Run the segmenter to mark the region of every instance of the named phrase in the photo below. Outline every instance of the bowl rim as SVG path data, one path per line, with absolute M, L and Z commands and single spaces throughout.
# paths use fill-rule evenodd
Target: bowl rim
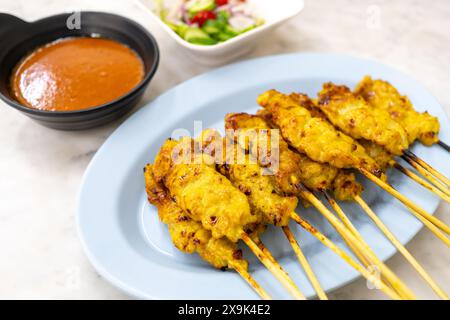
M 89 114 L 97 112 L 99 110 L 105 110 L 115 106 L 117 104 L 138 93 L 138 92 L 146 87 L 155 74 L 158 68 L 160 60 L 160 52 L 159 47 L 155 38 L 149 31 L 140 24 L 135 21 L 120 15 L 112 13 L 97 11 L 78 11 L 81 15 L 88 14 L 111 16 L 120 19 L 126 23 L 134 26 L 142 32 L 150 42 L 154 49 L 154 60 L 149 70 L 141 81 L 131 90 L 125 94 L 111 101 L 98 106 L 91 107 L 84 109 L 68 111 L 54 111 L 38 109 L 27 107 L 14 100 L 9 98 L 0 92 L 0 99 L 10 106 L 15 108 L 23 112 L 36 115 L 53 117 L 76 116 L 83 114 Z M 31 22 L 23 21 L 29 24 L 40 23 L 48 20 L 66 16 L 73 13 L 63 13 L 49 16 Z M 142 59 L 142 58 L 137 52 L 136 54 Z
M 210 45 L 199 45 L 190 43 L 182 38 L 173 30 L 166 24 L 162 21 L 160 17 L 156 14 L 140 0 L 136 0 L 139 6 L 141 6 L 166 32 L 173 39 L 179 44 L 186 48 L 203 52 L 214 52 L 241 41 L 253 35 L 267 30 L 298 15 L 303 11 L 305 4 L 305 0 L 298 0 L 299 4 L 298 9 L 290 13 L 284 17 L 276 21 L 270 23 L 266 23 L 253 29 L 246 32 L 238 35 L 228 40 L 221 43 Z

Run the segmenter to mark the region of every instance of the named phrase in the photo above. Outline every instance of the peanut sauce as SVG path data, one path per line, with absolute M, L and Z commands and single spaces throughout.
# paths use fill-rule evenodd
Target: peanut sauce
M 11 75 L 11 93 L 18 102 L 27 107 L 43 110 L 54 111 L 73 111 L 102 105 L 112 101 L 128 93 L 140 83 L 144 76 L 144 66 L 140 57 L 130 48 L 116 41 L 102 38 L 77 37 L 61 39 L 38 48 L 19 62 Z

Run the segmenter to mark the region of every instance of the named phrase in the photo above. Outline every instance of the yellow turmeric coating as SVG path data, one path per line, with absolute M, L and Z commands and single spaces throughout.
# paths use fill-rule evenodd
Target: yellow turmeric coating
M 288 96 L 280 93 L 274 90 L 270 90 L 262 94 L 258 98 L 258 103 L 266 109 L 270 115 L 270 121 L 280 128 L 282 136 L 289 144 L 300 152 L 305 154 L 311 159 L 321 163 L 328 163 L 333 166 L 339 168 L 363 168 L 377 176 L 381 176 L 382 172 L 373 159 L 369 157 L 362 146 L 349 136 L 336 130 L 330 123 L 319 117 L 313 117 L 309 111 L 295 100 Z
M 373 108 L 362 98 L 354 95 L 348 87 L 344 86 L 339 86 L 332 83 L 325 83 L 318 95 L 318 108 L 326 115 L 328 120 L 338 129 L 355 139 L 359 139 L 363 138 L 382 146 L 394 155 L 402 155 L 404 150 L 408 149 L 408 138 L 406 133 L 402 126 L 391 118 L 389 114 L 386 110 L 379 108 Z
M 277 184 L 284 193 L 297 195 L 299 191 L 294 181 L 301 182 L 310 189 L 315 190 L 325 190 L 330 188 L 332 182 L 339 170 L 327 164 L 322 164 L 309 159 L 306 155 L 300 154 L 290 149 L 285 140 L 279 136 L 278 151 L 279 160 L 278 169 L 273 173 Z M 243 113 L 237 113 L 233 114 L 228 114 L 225 118 L 225 126 L 228 134 L 228 129 L 233 129 L 238 134 L 244 135 L 250 130 L 256 131 L 261 130 L 266 130 L 270 133 L 271 125 L 264 119 L 260 116 Z M 248 151 L 254 155 L 259 153 L 257 144 L 252 144 L 252 148 Z
M 334 195 L 337 200 L 344 201 L 353 201 L 354 197 L 360 195 L 364 189 L 362 185 L 357 182 L 354 173 L 350 172 L 346 169 L 342 169 L 334 180 L 332 190 Z
M 275 180 L 278 187 L 286 194 L 299 195 L 299 190 L 296 185 L 295 181 L 303 183 L 309 189 L 316 191 L 332 190 L 338 200 L 350 200 L 357 194 L 361 193 L 363 189 L 361 185 L 356 181 L 353 174 L 346 171 L 337 169 L 327 164 L 322 164 L 314 161 L 290 149 L 284 140 L 280 137 L 279 144 L 279 169 L 275 174 Z M 245 133 L 246 130 L 270 129 L 272 125 L 263 118 L 265 112 L 260 112 L 259 115 L 253 115 L 242 113 L 228 114 L 225 118 L 225 125 L 227 129 L 239 130 L 238 133 Z M 253 148 L 249 149 L 251 155 L 257 151 Z M 343 176 L 347 176 L 346 181 L 348 182 L 344 184 Z M 335 181 L 339 177 L 339 181 Z
M 357 140 L 365 149 L 369 156 L 375 160 L 375 161 L 380 167 L 384 172 L 390 167 L 394 166 L 395 160 L 393 159 L 393 155 L 388 152 L 385 148 L 370 141 L 362 139 Z
M 216 268 L 222 269 L 239 265 L 246 270 L 248 265 L 242 257 L 242 251 L 238 249 L 236 244 L 225 238 L 216 239 L 211 236 L 211 232 L 203 228 L 200 222 L 194 221 L 172 200 L 163 186 L 157 182 L 153 175 L 153 166 L 148 164 L 144 169 L 145 184 L 149 202 L 157 207 L 160 220 L 164 223 L 168 225 L 170 235 L 175 247 L 184 252 L 191 254 L 196 252 L 206 261 Z
M 392 154 L 388 152 L 385 148 L 371 141 L 363 139 L 356 140 L 363 146 L 367 153 L 379 166 L 384 172 L 395 163 L 395 161 Z M 308 104 L 308 109 L 314 117 L 319 117 L 327 120 L 328 121 L 326 116 L 319 108 L 316 101 L 313 100 L 313 104 Z M 304 99 L 302 94 L 293 93 L 289 96 L 298 100 Z M 387 177 L 383 174 L 381 178 L 385 181 L 387 181 Z
M 386 81 L 380 80 L 372 80 L 371 76 L 366 76 L 358 85 L 355 90 L 355 94 L 362 97 L 375 109 L 379 109 L 387 111 L 393 120 L 397 121 L 404 129 L 408 136 L 409 144 L 412 144 L 417 138 L 424 144 L 429 146 L 439 141 L 438 137 L 440 126 L 438 119 L 427 112 L 420 113 L 416 111 L 408 97 L 401 95 L 396 88 Z
M 262 224 L 272 224 L 276 226 L 287 226 L 290 219 L 290 216 L 297 206 L 297 198 L 293 196 L 285 196 L 278 194 L 273 175 L 264 175 L 262 169 L 255 161 L 251 161 L 250 155 L 244 153 L 243 162 L 237 162 L 235 150 L 239 150 L 239 145 L 233 145 L 233 149 L 226 149 L 229 153 L 221 151 L 225 154 L 226 162 L 218 165 L 219 171 L 226 175 L 236 188 L 243 192 L 247 197 L 252 211 L 260 216 Z M 210 137 L 206 140 L 215 145 L 215 153 L 217 153 L 219 148 L 223 148 L 226 144 L 227 140 L 222 138 L 216 130 L 208 130 Z
M 231 182 L 219 173 L 210 165 L 202 163 L 198 164 L 179 162 L 173 150 L 177 150 L 172 140 L 168 140 L 162 147 L 155 161 L 154 170 L 158 175 L 168 190 L 170 195 L 174 200 L 193 220 L 201 222 L 204 228 L 211 231 L 214 238 L 221 238 L 225 236 L 233 242 L 237 242 L 240 238 L 245 229 L 246 225 L 256 222 L 257 218 L 251 211 L 248 201 L 245 195 L 232 185 Z M 171 159 L 171 164 L 168 168 L 161 159 Z

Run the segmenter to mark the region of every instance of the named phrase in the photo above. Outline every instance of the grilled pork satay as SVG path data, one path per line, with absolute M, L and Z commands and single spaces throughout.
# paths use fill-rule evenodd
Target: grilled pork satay
M 147 165 L 144 169 L 144 173 L 147 196 L 150 203 L 157 207 L 160 220 L 164 223 L 168 225 L 169 232 L 175 247 L 181 251 L 191 254 L 196 252 L 206 261 L 216 268 L 221 269 L 232 268 L 239 266 L 246 270 L 248 265 L 247 261 L 242 258 L 242 251 L 238 249 L 236 244 L 225 238 L 216 239 L 212 237 L 211 232 L 203 227 L 201 223 L 193 220 L 174 202 L 168 194 L 166 189 L 159 183 L 157 183 L 153 175 L 153 165 Z
M 351 168 L 364 169 L 379 177 L 382 176 L 382 172 L 373 159 L 369 157 L 362 146 L 352 138 L 343 133 L 338 131 L 328 122 L 323 119 L 317 117 L 313 117 L 308 109 L 297 103 L 297 101 L 286 95 L 280 93 L 275 90 L 271 90 L 261 94 L 258 98 L 258 103 L 265 108 L 270 115 L 270 121 L 276 125 L 280 130 L 283 137 L 290 145 L 313 160 L 323 163 L 328 163 L 333 166 L 339 168 Z
M 331 189 L 336 199 L 342 201 L 354 201 L 355 197 L 360 195 L 364 190 L 363 186 L 359 183 L 357 181 L 354 173 L 349 171 L 345 169 L 341 169 L 337 176 L 333 181 L 333 184 Z
M 366 152 L 379 166 L 385 173 L 387 169 L 395 164 L 393 157 L 393 155 L 382 146 L 375 143 L 371 141 L 364 139 L 357 139 L 358 143 L 359 143 L 365 148 Z M 314 103 L 303 103 L 301 102 L 309 99 L 306 95 L 297 93 L 291 93 L 289 96 L 293 99 L 299 101 L 297 102 L 303 105 L 310 111 L 312 116 L 317 117 L 324 119 L 328 122 L 327 116 L 319 109 L 318 104 L 316 100 L 310 100 Z
M 409 144 L 411 144 L 418 138 L 422 144 L 429 146 L 439 141 L 438 134 L 440 129 L 440 125 L 438 119 L 427 112 L 420 113 L 414 110 L 411 102 L 407 97 L 400 94 L 394 86 L 387 82 L 382 80 L 372 80 L 371 76 L 366 76 L 358 85 L 355 90 L 355 94 L 364 98 L 373 108 L 378 109 L 385 110 L 390 114 L 391 118 L 399 123 L 405 130 L 408 136 Z
M 203 140 L 204 151 L 216 154 L 220 152 L 223 156 L 224 161 L 218 164 L 218 170 L 228 178 L 233 184 L 237 188 L 243 192 L 247 197 L 250 204 L 251 210 L 261 216 L 261 222 L 264 224 L 272 224 L 276 226 L 287 226 L 290 219 L 291 214 L 297 206 L 297 198 L 294 196 L 288 196 L 280 195 L 278 191 L 272 175 L 264 175 L 263 170 L 256 162 L 252 160 L 249 154 L 242 153 L 244 157 L 237 159 L 236 155 L 238 155 L 240 146 L 236 145 L 227 146 L 227 142 L 226 138 L 222 138 L 216 130 L 208 129 L 203 132 L 204 142 Z
M 323 164 L 310 160 L 306 155 L 300 154 L 290 149 L 287 143 L 280 137 L 278 147 L 278 155 L 279 159 L 278 164 L 279 168 L 274 173 L 275 178 L 282 191 L 288 194 L 297 194 L 297 188 L 293 180 L 301 181 L 309 188 L 315 190 L 324 190 L 330 188 L 333 180 L 337 176 L 338 169 L 327 164 Z M 261 117 L 244 113 L 238 113 L 234 114 L 228 114 L 225 118 L 225 128 L 229 139 L 239 142 L 236 135 L 230 136 L 235 133 L 242 137 L 247 137 L 251 138 L 255 133 L 258 134 L 260 130 L 266 130 L 267 135 L 266 139 L 270 141 L 271 125 Z M 259 155 L 258 143 L 251 143 L 249 152 L 254 155 Z M 248 149 L 247 146 L 241 144 L 241 147 Z M 255 141 L 260 140 L 257 136 Z
M 374 142 L 363 139 L 359 139 L 358 142 L 365 148 L 367 153 L 370 157 L 374 159 L 374 160 L 385 173 L 387 169 L 391 167 L 396 163 L 394 159 L 393 160 L 393 155 L 390 153 L 383 147 L 374 143 Z
M 329 190 L 333 191 L 338 200 L 351 200 L 363 190 L 362 186 L 356 181 L 354 174 L 345 170 L 339 170 L 327 164 L 322 164 L 314 161 L 290 149 L 284 140 L 280 137 L 279 142 L 279 167 L 274 173 L 277 186 L 286 194 L 299 195 L 299 189 L 293 181 L 297 181 L 302 183 L 311 190 L 318 191 L 322 191 Z M 225 126 L 229 135 L 233 132 L 227 129 L 232 129 L 235 134 L 229 138 L 243 142 L 237 138 L 236 135 L 251 136 L 248 132 L 258 132 L 261 130 L 267 130 L 270 134 L 271 124 L 263 118 L 264 114 L 256 115 L 251 115 L 244 113 L 236 113 L 234 114 L 228 114 L 225 118 Z M 251 155 L 258 155 L 257 143 L 247 145 L 240 144 L 248 150 Z
M 408 147 L 408 138 L 406 133 L 402 126 L 391 118 L 388 112 L 384 109 L 371 107 L 365 100 L 360 97 L 354 95 L 348 87 L 344 86 L 339 86 L 332 83 L 325 83 L 318 95 L 318 101 L 317 106 L 327 117 L 330 123 L 346 134 L 355 139 L 365 139 L 380 145 L 393 154 L 401 156 Z
M 184 140 L 188 143 L 177 143 L 172 140 L 167 140 L 156 157 L 154 167 L 156 181 L 162 181 L 174 200 L 193 220 L 201 222 L 204 228 L 211 231 L 214 238 L 226 237 L 233 242 L 237 242 L 241 237 L 247 225 L 257 222 L 257 216 L 251 210 L 246 196 L 232 185 L 230 181 L 224 177 L 211 166 L 202 161 L 192 163 L 193 157 L 191 141 Z

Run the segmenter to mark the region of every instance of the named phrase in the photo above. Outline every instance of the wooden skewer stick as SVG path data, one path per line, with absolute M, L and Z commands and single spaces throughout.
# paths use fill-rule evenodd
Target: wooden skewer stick
M 443 192 L 449 196 L 450 196 L 450 190 L 441 182 L 421 166 L 412 160 L 407 157 L 401 157 L 407 162 L 414 168 L 429 181 L 433 184 Z
M 320 242 L 326 246 L 338 255 L 355 269 L 359 272 L 368 280 L 381 290 L 392 299 L 400 299 L 399 295 L 392 289 L 387 286 L 378 279 L 374 278 L 372 274 L 366 269 L 354 260 L 341 249 L 325 236 L 294 212 L 291 214 L 291 218 L 320 241 Z M 355 239 L 351 234 L 351 233 L 347 231 L 353 238 L 352 240 Z M 360 242 L 356 241 L 358 244 Z
M 435 225 L 412 209 L 408 208 L 411 213 L 427 227 L 428 227 L 433 234 L 434 234 L 441 240 L 449 247 L 450 247 L 450 239 Z
M 412 292 L 382 261 L 370 250 L 366 250 L 363 244 L 333 215 L 323 203 L 301 184 L 299 186 L 303 197 L 316 207 L 316 209 L 324 215 L 330 223 L 338 232 L 341 236 L 346 237 L 354 244 L 357 249 L 365 254 L 379 269 L 396 291 L 400 293 L 401 296 L 407 299 L 416 299 L 415 295 Z
M 294 244 L 290 242 L 290 243 L 293 248 L 294 252 L 299 260 L 313 286 L 317 293 L 318 297 L 322 300 L 328 300 L 328 299 L 320 285 L 311 268 L 309 264 L 303 254 L 300 247 L 291 233 L 292 237 L 294 240 Z M 271 254 L 267 247 L 262 243 L 260 239 L 256 239 L 255 242 L 267 257 L 277 264 L 276 260 Z M 303 261 L 300 261 L 300 258 L 297 253 L 299 252 L 303 255 L 304 259 Z M 290 231 L 289 227 L 282 227 L 284 232 L 284 228 L 286 228 Z M 280 265 L 281 270 L 287 274 L 282 268 Z M 301 263 L 304 261 L 306 264 Z M 316 280 L 312 280 L 313 277 Z M 289 242 L 291 240 L 288 238 Z
M 347 216 L 342 209 L 333 198 L 330 197 L 327 192 L 324 191 L 323 194 L 333 209 L 344 224 L 347 228 L 364 246 L 366 250 L 372 250 Z M 355 247 L 350 241 L 346 240 L 347 243 L 357 257 L 361 262 L 366 267 L 370 266 L 370 262 L 365 255 L 355 248 Z
M 288 276 L 288 274 L 281 266 L 276 260 L 273 256 L 269 250 L 259 238 L 256 238 L 254 241 L 265 255 L 287 276 Z
M 435 225 L 417 212 L 408 207 L 409 211 L 429 229 L 434 234 L 441 240 L 449 247 L 450 247 L 450 239 Z
M 387 183 L 383 181 L 365 169 L 361 167 L 360 172 L 372 181 L 389 193 L 395 197 L 404 204 L 411 209 L 421 215 L 428 220 L 434 224 L 446 233 L 450 235 L 450 227 L 448 226 L 437 218 L 431 215 L 403 195 Z
M 416 270 L 421 276 L 430 286 L 437 295 L 442 299 L 448 300 L 449 299 L 445 292 L 443 291 L 419 263 L 411 254 L 398 240 L 395 236 L 385 225 L 372 210 L 358 194 L 354 199 L 374 222 L 383 233 L 392 243 L 406 259 Z
M 395 163 L 394 166 L 397 170 L 401 172 L 410 178 L 424 187 L 437 195 L 447 202 L 450 203 L 450 196 L 449 196 L 444 192 L 437 188 L 420 177 L 411 171 L 405 168 L 398 163 Z
M 348 218 L 346 216 L 344 212 L 340 208 L 335 201 L 329 197 L 326 193 L 324 193 L 327 198 L 335 203 L 336 203 L 337 207 L 335 207 L 330 201 L 330 203 L 346 226 L 349 230 L 355 234 L 355 236 L 363 242 L 363 244 L 367 245 L 367 249 L 371 251 L 371 249 L 364 240 Z M 436 226 L 413 210 L 409 211 L 426 226 L 430 229 L 430 231 L 434 234 L 448 246 L 450 247 L 450 239 L 438 228 Z
M 272 255 L 268 249 L 264 244 L 259 238 L 256 238 L 254 241 L 263 252 L 272 262 L 277 263 L 275 258 Z M 283 270 L 280 264 L 280 269 L 284 271 L 284 268 Z
M 236 264 L 232 264 L 229 266 L 238 272 L 241 276 L 255 291 L 263 300 L 272 300 L 271 296 L 264 290 L 248 272 L 248 271 L 243 268 L 240 265 Z
M 343 222 L 349 231 L 353 233 L 353 234 L 360 242 L 364 244 L 362 238 L 359 233 L 337 203 L 334 199 L 333 199 L 324 191 L 323 193 L 327 200 Z M 370 266 L 370 262 L 364 254 L 357 249 L 347 237 L 343 237 L 346 243 L 364 266 L 366 267 Z
M 344 224 L 354 235 L 361 243 L 364 247 L 374 255 L 375 254 L 356 228 L 355 228 L 353 224 L 334 199 L 332 198 L 324 191 L 323 193 L 332 207 L 344 223 Z M 361 262 L 366 268 L 370 268 L 372 264 L 365 255 L 355 248 L 355 247 L 350 241 L 346 240 L 347 243 L 352 250 Z M 385 279 L 381 279 L 381 281 L 385 281 Z
M 328 298 L 321 286 L 310 265 L 302 251 L 295 238 L 292 232 L 288 226 L 284 226 L 286 227 L 282 227 L 283 231 L 285 234 L 294 251 L 308 278 L 316 292 L 320 300 L 328 300 Z
M 438 143 L 438 145 L 442 147 L 442 148 L 448 152 L 450 152 L 450 146 L 443 142 L 444 141 L 439 140 Z
M 305 300 L 305 296 L 301 292 L 287 274 L 280 270 L 282 268 L 276 264 L 264 254 L 262 250 L 253 241 L 246 233 L 243 233 L 241 238 L 257 257 L 280 282 L 290 293 L 295 299 L 301 300 Z
M 411 151 L 405 150 L 404 155 L 412 160 L 417 163 L 433 175 L 440 180 L 448 187 L 450 186 L 450 180 L 446 177 L 417 156 L 413 153 Z

